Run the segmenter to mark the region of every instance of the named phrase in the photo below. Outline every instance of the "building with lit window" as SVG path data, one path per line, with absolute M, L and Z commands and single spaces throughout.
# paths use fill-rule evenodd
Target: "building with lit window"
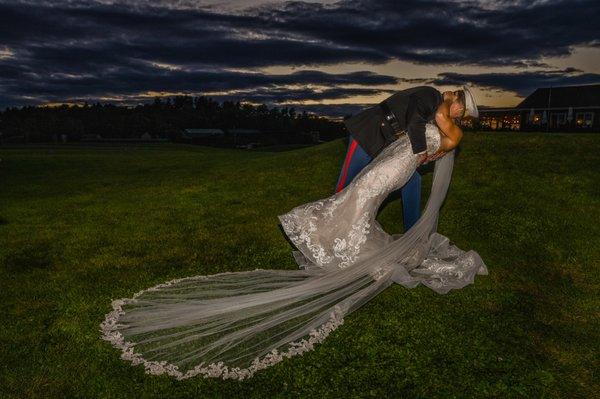
M 600 84 L 573 86 L 542 88 L 537 89 L 514 108 L 480 108 L 480 116 L 476 128 L 483 130 L 549 131 L 589 131 L 600 132 Z

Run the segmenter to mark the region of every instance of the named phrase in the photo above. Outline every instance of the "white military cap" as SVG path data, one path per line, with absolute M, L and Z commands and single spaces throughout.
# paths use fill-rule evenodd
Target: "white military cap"
M 465 112 L 464 116 L 470 116 L 474 118 L 478 118 L 478 111 L 476 103 L 474 97 L 468 88 L 469 87 L 463 86 L 463 88 L 465 95 Z

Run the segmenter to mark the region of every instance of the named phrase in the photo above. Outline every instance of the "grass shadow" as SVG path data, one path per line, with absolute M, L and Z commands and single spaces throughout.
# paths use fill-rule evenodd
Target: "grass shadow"
M 27 272 L 37 269 L 47 270 L 52 268 L 53 264 L 52 255 L 52 249 L 48 242 L 40 242 L 30 243 L 21 248 L 15 249 L 8 253 L 3 262 L 4 267 L 7 271 L 16 273 Z

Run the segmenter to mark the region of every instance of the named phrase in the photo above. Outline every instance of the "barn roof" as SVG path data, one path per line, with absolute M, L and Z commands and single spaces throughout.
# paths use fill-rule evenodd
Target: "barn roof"
M 536 89 L 533 93 L 523 100 L 516 108 L 536 108 L 585 107 L 596 106 L 600 107 L 600 84 L 594 84 L 592 85 L 570 86 L 561 87 L 541 88 Z

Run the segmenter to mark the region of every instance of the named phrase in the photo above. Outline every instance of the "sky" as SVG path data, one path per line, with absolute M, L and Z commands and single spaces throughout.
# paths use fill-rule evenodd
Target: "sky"
M 595 16 L 600 15 L 600 1 L 440 0 L 343 0 L 339 1 L 183 0 L 84 1 L 80 0 L 0 0 L 0 110 L 10 106 L 106 102 L 129 105 L 152 101 L 154 97 L 186 94 L 275 106 L 286 106 L 332 116 L 345 115 L 382 100 L 396 91 L 419 85 L 433 86 L 442 91 L 469 85 L 479 106 L 512 107 L 539 87 L 600 83 L 600 25 Z

